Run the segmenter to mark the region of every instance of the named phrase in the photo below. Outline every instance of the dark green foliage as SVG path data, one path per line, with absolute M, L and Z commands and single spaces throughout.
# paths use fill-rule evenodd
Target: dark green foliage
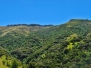
M 11 68 L 18 68 L 18 64 L 15 59 L 12 63 L 12 64 Z
M 35 65 L 35 63 L 33 62 L 29 62 L 27 68 L 36 68 Z
M 0 57 L 4 55 L 9 56 L 10 55 L 7 51 L 7 50 L 0 46 Z

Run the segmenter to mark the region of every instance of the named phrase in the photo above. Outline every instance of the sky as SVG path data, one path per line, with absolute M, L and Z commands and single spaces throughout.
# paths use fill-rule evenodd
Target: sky
M 12 24 L 37 24 L 46 25 L 50 24 L 57 25 L 65 23 L 71 19 L 91 19 L 91 0 L 0 0 L 0 26 L 4 26 Z

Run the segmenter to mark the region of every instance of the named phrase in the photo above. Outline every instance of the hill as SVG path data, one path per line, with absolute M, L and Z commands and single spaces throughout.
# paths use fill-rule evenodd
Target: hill
M 4 27 L 0 27 L 0 45 L 4 50 L 5 48 L 5 53 L 3 54 L 7 55 L 6 54 L 10 55 L 15 58 L 24 63 L 26 67 L 38 68 L 90 68 L 91 64 L 91 47 L 91 29 L 91 20 L 83 19 L 71 19 L 70 21 L 64 24 L 55 26 L 42 26 L 36 25 L 38 26 L 21 25 L 9 26 Z M 7 52 L 9 53 L 6 53 Z

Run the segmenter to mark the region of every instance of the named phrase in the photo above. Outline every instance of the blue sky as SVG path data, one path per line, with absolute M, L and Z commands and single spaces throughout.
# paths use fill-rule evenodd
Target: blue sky
M 85 19 L 83 18 L 87 19 L 91 19 L 91 0 L 0 0 L 0 26 L 4 26 L 10 24 L 35 24 L 33 23 L 38 24 L 52 24 L 56 25 L 64 23 L 70 20 L 70 19 L 77 18 L 77 19 L 79 18 L 83 19 L 81 18 Z

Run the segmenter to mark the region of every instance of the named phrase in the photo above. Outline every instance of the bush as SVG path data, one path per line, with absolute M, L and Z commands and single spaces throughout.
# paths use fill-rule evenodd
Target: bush
M 18 68 L 18 63 L 14 60 L 12 63 L 12 64 L 11 68 Z

